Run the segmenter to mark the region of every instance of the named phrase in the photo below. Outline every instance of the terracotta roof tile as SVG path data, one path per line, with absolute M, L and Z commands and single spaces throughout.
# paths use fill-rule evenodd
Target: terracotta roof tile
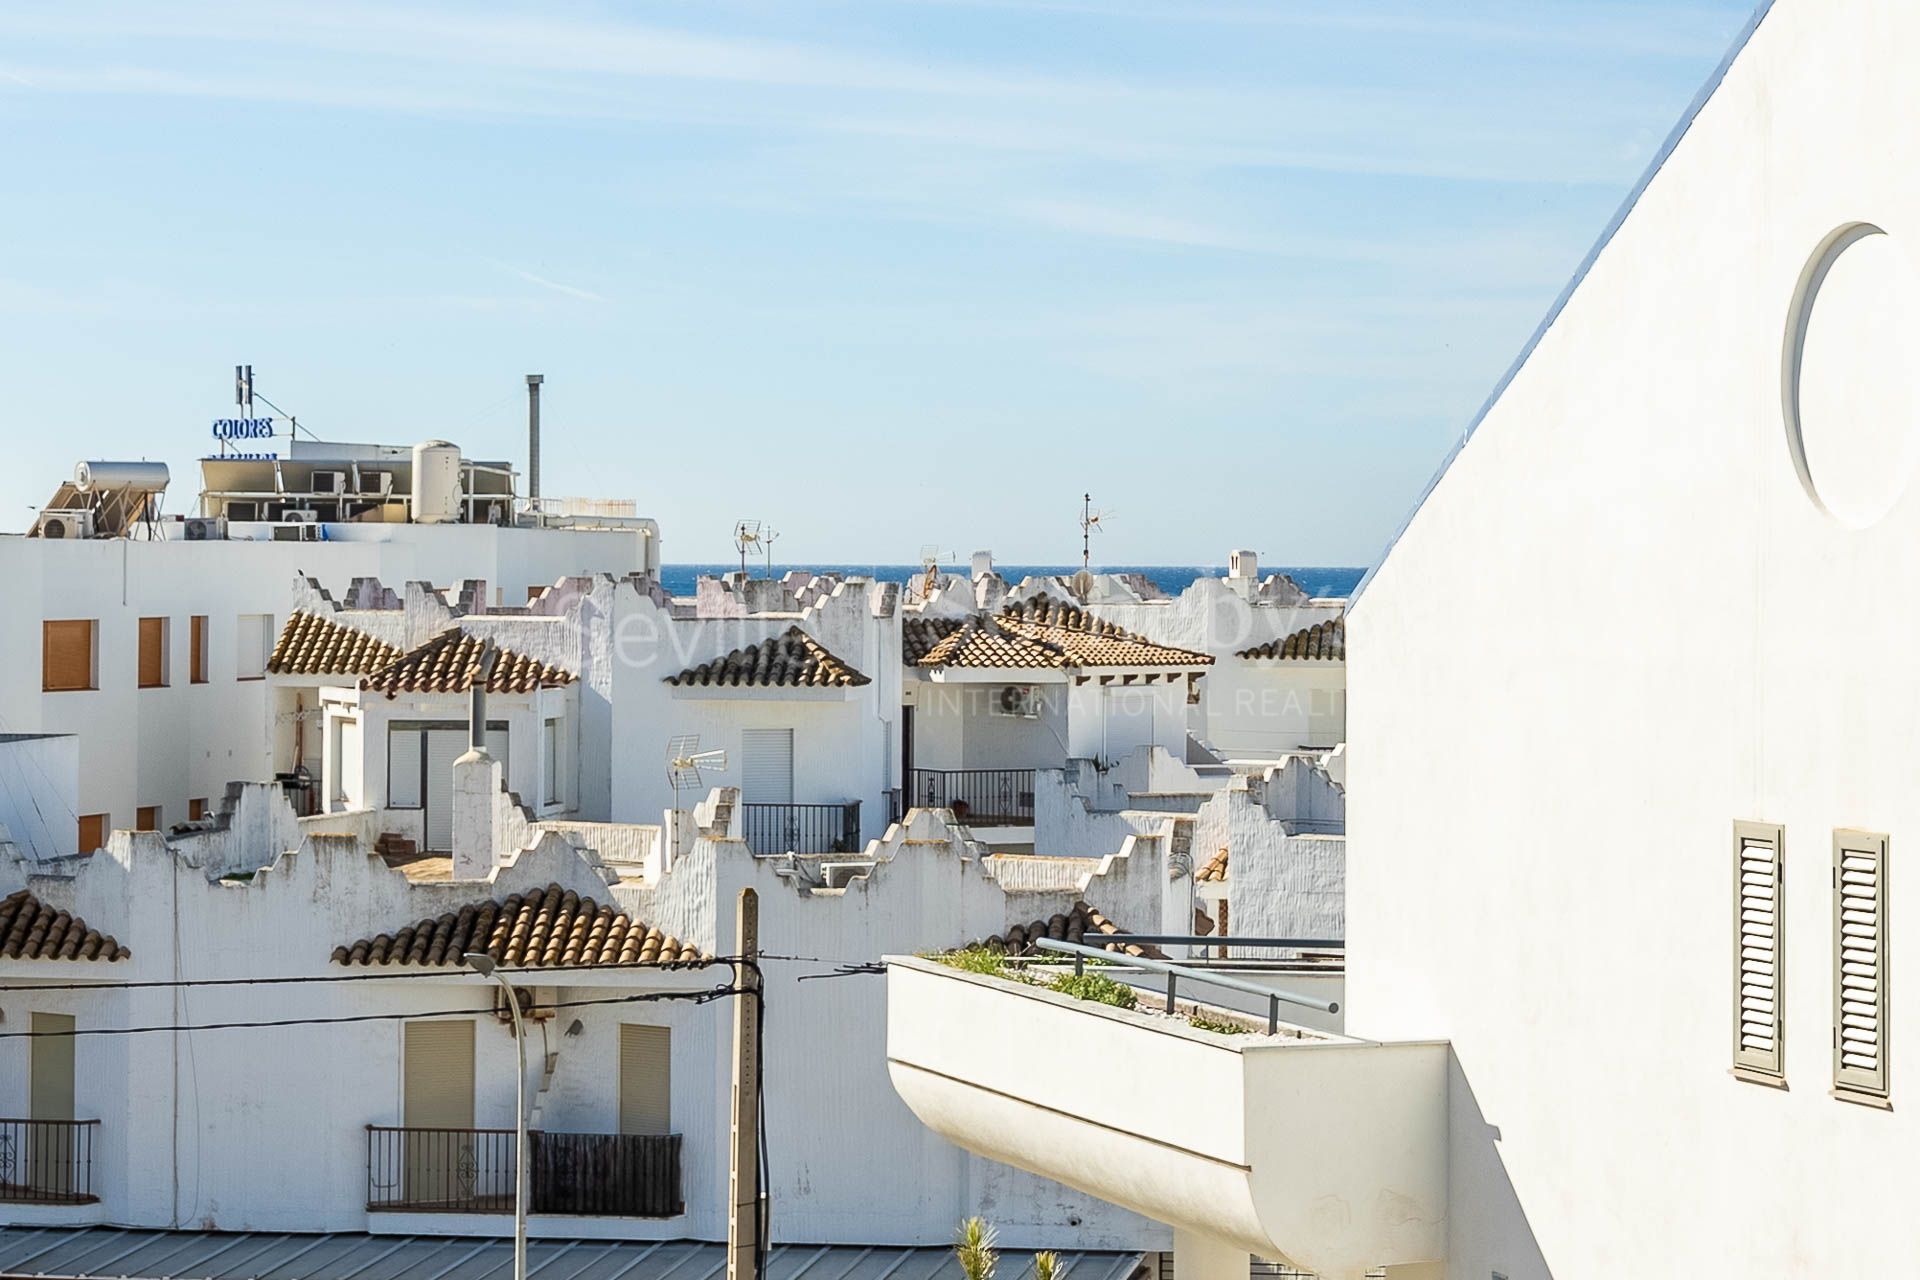
M 1222 882 L 1228 879 L 1230 867 L 1230 856 L 1228 848 L 1222 847 L 1213 858 L 1198 871 L 1195 878 L 1201 882 Z
M 367 675 L 396 660 L 402 651 L 368 634 L 318 614 L 297 611 L 288 617 L 266 666 L 269 673 L 291 675 Z
M 21 889 L 0 900 L 0 958 L 16 959 L 114 961 L 129 958 L 130 951 L 115 939 L 89 928 L 84 920 L 48 906 L 27 890 Z
M 395 931 L 334 948 L 333 963 L 363 967 L 392 964 L 450 966 L 461 964 L 461 956 L 480 949 L 506 967 L 563 968 L 609 965 L 662 965 L 703 963 L 706 957 L 696 948 L 637 921 L 623 912 L 552 884 L 541 890 L 511 895 L 503 903 L 485 899 L 405 926 Z
M 871 680 L 827 650 L 796 625 L 782 635 L 737 649 L 723 656 L 665 678 L 667 683 L 677 686 L 714 687 L 854 687 L 868 684 Z
M 1044 951 L 1033 944 L 1037 938 L 1045 938 L 1093 946 L 1138 957 L 1166 960 L 1165 954 L 1153 946 L 1137 944 L 1102 944 L 1099 936 L 1127 933 L 1086 902 L 1077 902 L 1067 913 L 1057 913 L 1046 920 L 1037 920 L 1028 925 L 1012 925 L 1003 936 L 988 937 L 984 945 L 1017 956 L 1045 955 Z
M 1212 664 L 1212 656 L 1157 643 L 1091 616 L 1078 607 L 1042 596 L 1008 605 L 998 618 L 974 617 L 956 626 L 936 642 L 922 649 L 911 643 L 902 645 L 909 661 L 925 667 L 937 666 L 999 668 L 1193 667 Z
M 902 634 L 903 659 L 907 665 L 917 665 L 924 656 L 946 638 L 966 625 L 966 620 L 957 618 L 942 618 L 908 617 L 903 621 Z
M 470 688 L 490 641 L 456 627 L 451 628 L 362 679 L 360 687 L 393 696 L 401 692 L 462 692 Z M 526 693 L 542 687 L 555 687 L 571 683 L 577 678 L 573 673 L 494 645 L 494 659 L 487 687 L 490 693 Z
M 1321 622 L 1295 632 L 1283 639 L 1277 639 L 1256 647 L 1240 651 L 1238 656 L 1244 659 L 1279 659 L 1345 661 L 1344 617 Z

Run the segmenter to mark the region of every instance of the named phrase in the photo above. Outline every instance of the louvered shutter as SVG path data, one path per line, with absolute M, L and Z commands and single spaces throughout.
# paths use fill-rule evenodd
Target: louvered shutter
M 622 1024 L 620 1028 L 619 1124 L 621 1134 L 662 1135 L 671 1133 L 670 1088 L 671 1037 L 669 1028 L 634 1024 Z
M 1888 1025 L 1887 836 L 1845 829 L 1834 833 L 1833 903 L 1834 955 L 1834 1082 L 1836 1090 L 1884 1098 L 1888 1092 Z
M 143 617 L 138 620 L 138 685 L 141 689 L 166 686 L 166 619 L 159 617 Z
M 749 729 L 742 732 L 742 800 L 749 804 L 789 804 L 793 802 L 793 729 Z
M 474 1121 L 474 1063 L 475 1023 L 467 1019 L 407 1021 L 404 1026 L 402 1103 L 404 1124 L 411 1128 L 472 1128 Z
M 1784 1076 L 1784 987 L 1782 973 L 1784 955 L 1783 828 L 1743 822 L 1735 824 L 1734 969 L 1735 1000 L 1734 1067 L 1739 1071 L 1777 1078 Z

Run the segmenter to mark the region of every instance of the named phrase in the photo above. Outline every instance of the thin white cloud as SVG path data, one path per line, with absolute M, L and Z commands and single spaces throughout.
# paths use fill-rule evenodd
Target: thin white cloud
M 594 302 L 605 302 L 609 300 L 602 294 L 583 288 L 552 280 L 521 268 L 506 265 L 505 269 L 526 282 L 569 297 Z

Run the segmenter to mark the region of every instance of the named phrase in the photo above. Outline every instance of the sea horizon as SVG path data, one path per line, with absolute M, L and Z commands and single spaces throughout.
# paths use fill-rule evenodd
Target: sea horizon
M 1308 595 L 1318 598 L 1348 598 L 1366 572 L 1362 566 L 1261 566 L 1261 576 L 1277 573 L 1291 577 Z M 796 569 L 809 572 L 867 576 L 882 582 L 905 582 L 926 572 L 924 565 L 835 563 L 794 564 L 776 563 L 769 566 L 748 561 L 748 572 L 754 577 L 779 577 Z M 1225 565 L 1094 565 L 1095 573 L 1142 574 L 1169 595 L 1179 595 L 1198 578 L 1226 576 Z M 661 570 L 661 584 L 671 595 L 688 596 L 695 593 L 698 577 L 739 571 L 739 561 L 665 564 Z M 1079 565 L 995 564 L 995 570 L 1013 584 L 1026 577 L 1070 575 L 1081 570 Z M 942 574 L 967 573 L 965 564 L 940 565 Z

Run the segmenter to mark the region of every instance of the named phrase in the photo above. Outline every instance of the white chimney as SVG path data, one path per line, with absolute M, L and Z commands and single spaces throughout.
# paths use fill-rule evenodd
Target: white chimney
M 993 553 L 989 550 L 979 550 L 972 553 L 970 576 L 972 580 L 976 581 L 993 573 L 994 569 Z
M 469 749 L 453 763 L 452 828 L 452 874 L 455 881 L 484 879 L 494 869 L 499 855 L 495 835 L 496 804 L 502 785 L 501 767 L 486 749 L 486 695 L 495 653 L 490 643 L 482 653 L 470 691 Z
M 1239 549 L 1229 552 L 1229 577 L 1234 579 L 1255 580 L 1258 575 L 1258 555 L 1254 550 Z

